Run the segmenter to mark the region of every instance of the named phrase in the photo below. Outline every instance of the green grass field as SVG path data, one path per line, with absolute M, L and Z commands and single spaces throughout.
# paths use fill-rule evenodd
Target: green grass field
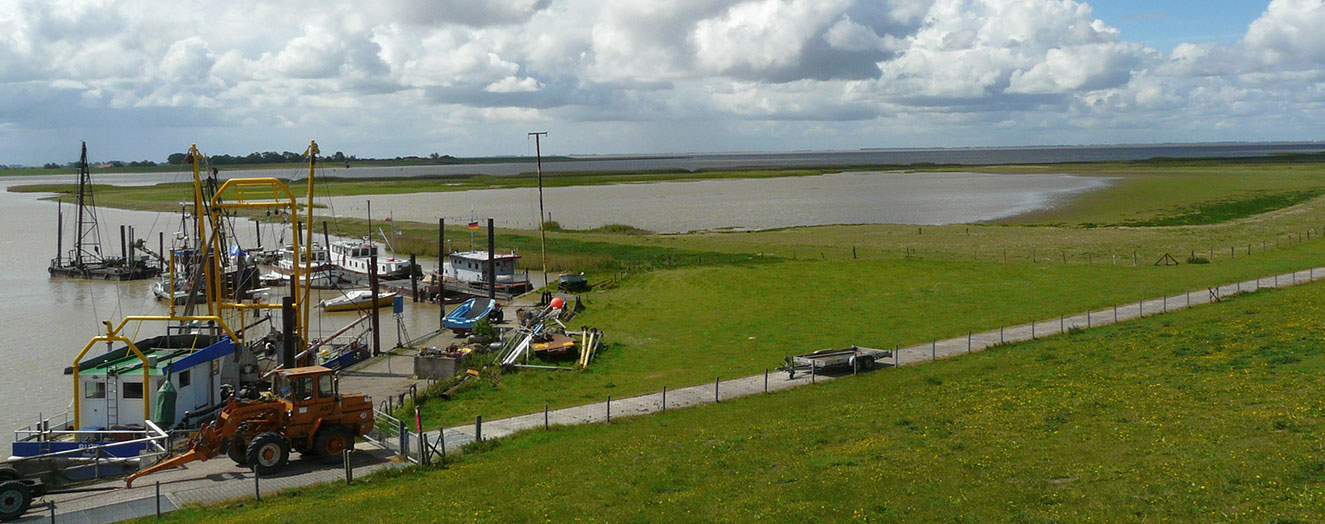
M 173 522 L 330 522 L 352 515 L 364 522 L 702 522 L 1315 522 L 1325 511 L 1325 453 L 1321 449 L 1325 325 L 1321 283 L 1236 298 L 1224 303 L 987 351 L 930 364 L 880 371 L 816 386 L 600 425 L 556 428 L 495 441 L 443 469 L 420 469 L 369 477 L 351 487 L 327 486 L 293 490 L 281 496 L 186 510 L 166 516 Z
M 422 408 L 426 427 L 464 423 L 481 414 L 488 419 L 539 411 L 547 404 L 554 408 L 649 392 L 756 373 L 777 366 L 785 355 L 854 344 L 870 347 L 904 346 L 1094 309 L 1192 290 L 1202 291 L 1205 286 L 1307 267 L 1325 258 L 1325 242 L 1312 242 L 1234 263 L 1133 267 L 917 260 L 865 261 L 787 260 L 747 266 L 738 263 L 645 272 L 622 281 L 616 288 L 586 294 L 587 310 L 575 319 L 572 327 L 591 326 L 604 331 L 609 346 L 586 372 L 521 371 L 465 389 L 451 400 L 425 402 Z

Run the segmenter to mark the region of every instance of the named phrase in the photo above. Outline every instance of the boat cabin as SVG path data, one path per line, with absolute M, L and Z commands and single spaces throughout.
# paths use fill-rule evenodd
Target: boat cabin
M 377 265 L 377 272 L 380 277 L 387 278 L 399 278 L 407 275 L 412 269 L 408 261 L 391 256 L 384 257 L 380 256 L 378 245 L 368 241 L 332 241 L 330 248 L 330 261 L 339 268 L 360 275 L 369 275 L 371 257 L 378 254 Z
M 166 427 L 183 420 L 187 414 L 194 416 L 222 404 L 221 385 L 238 384 L 239 364 L 233 356 L 237 347 L 228 337 L 196 334 L 172 334 L 134 342 L 147 358 L 149 366 L 149 384 L 143 384 L 142 361 L 125 346 L 80 363 L 78 407 L 82 429 L 97 429 L 144 425 L 143 396 L 148 395 L 154 421 Z M 160 406 L 158 393 L 165 381 L 169 381 L 175 391 L 174 410 L 169 413 L 156 413 Z M 72 374 L 72 368 L 65 368 L 65 374 Z
M 488 251 L 482 250 L 454 252 L 448 255 L 444 270 L 444 278 L 469 283 L 482 284 L 488 282 Z M 527 273 L 516 275 L 516 263 L 520 256 L 512 252 L 504 254 L 498 253 L 494 255 L 493 260 L 497 283 L 504 284 L 523 282 L 528 280 Z

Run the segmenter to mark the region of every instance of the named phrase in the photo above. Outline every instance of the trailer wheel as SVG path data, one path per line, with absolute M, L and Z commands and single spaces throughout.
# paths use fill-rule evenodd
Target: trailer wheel
M 11 467 L 0 467 L 0 483 L 7 481 L 20 479 L 21 477 L 16 470 Z
M 11 480 L 0 483 L 0 521 L 8 521 L 17 519 L 27 512 L 32 501 L 32 494 L 30 488 L 21 481 Z
M 351 431 L 343 425 L 333 425 L 319 431 L 315 437 L 312 451 L 314 456 L 322 462 L 330 464 L 341 461 L 344 450 L 354 447 L 354 437 Z
M 859 369 L 864 370 L 873 370 L 875 362 L 873 356 L 861 356 L 858 361 L 859 365 Z
M 227 456 L 239 466 L 246 466 L 249 464 L 247 454 L 247 450 L 240 439 L 236 439 L 232 441 L 227 450 Z
M 270 473 L 280 470 L 288 461 L 290 449 L 289 444 L 281 434 L 274 432 L 266 432 L 260 434 L 252 440 L 247 448 L 246 453 L 249 464 L 256 468 L 259 473 Z

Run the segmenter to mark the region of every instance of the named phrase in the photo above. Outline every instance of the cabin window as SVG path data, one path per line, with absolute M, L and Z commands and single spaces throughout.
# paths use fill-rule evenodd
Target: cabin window
M 294 398 L 297 400 L 311 400 L 313 397 L 313 377 L 304 377 L 296 380 L 295 387 Z
M 325 398 L 329 398 L 333 396 L 333 383 L 331 375 L 323 375 L 318 378 L 318 396 Z
M 178 375 L 179 388 L 188 387 L 191 383 L 191 370 L 183 370 Z
M 144 397 L 143 383 L 127 382 L 122 384 L 123 386 L 123 398 L 128 399 L 140 399 Z
M 85 398 L 105 398 L 106 392 L 106 384 L 103 382 L 91 382 L 85 384 Z

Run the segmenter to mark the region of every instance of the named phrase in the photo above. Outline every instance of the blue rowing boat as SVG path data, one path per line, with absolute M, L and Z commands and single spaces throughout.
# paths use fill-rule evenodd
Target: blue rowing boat
M 472 331 L 478 320 L 489 316 L 499 305 L 489 298 L 473 298 L 464 302 L 446 316 L 443 321 L 443 326 L 458 333 L 463 333 Z

